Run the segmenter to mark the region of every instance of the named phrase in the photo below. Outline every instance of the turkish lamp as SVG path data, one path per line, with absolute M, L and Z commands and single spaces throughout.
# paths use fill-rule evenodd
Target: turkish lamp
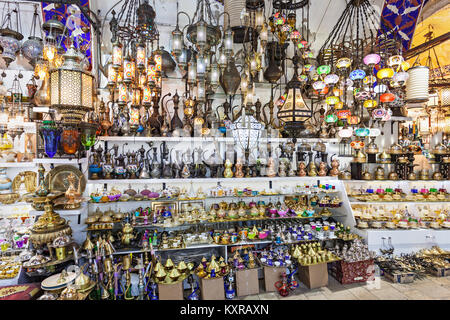
M 331 69 L 332 68 L 328 65 L 322 65 L 317 68 L 317 73 L 320 75 L 326 75 L 330 73 Z
M 126 84 L 131 84 L 131 83 L 133 79 L 133 62 L 132 62 L 130 57 L 128 55 L 124 60 L 124 65 L 123 82 Z
M 202 102 L 205 101 L 206 95 L 206 88 L 204 79 L 199 79 L 197 83 L 197 100 L 202 101 Z
M 211 70 L 209 73 L 209 82 L 211 86 L 215 89 L 218 87 L 219 83 L 220 73 L 218 64 L 215 61 L 211 66 Z
M 411 103 L 415 103 L 426 102 L 429 100 L 429 68 L 425 66 L 416 66 L 408 69 L 409 77 L 406 83 L 406 101 Z
M 233 32 L 229 26 L 224 32 L 223 44 L 224 50 L 225 51 L 223 51 L 225 55 L 230 56 L 233 50 Z
M 136 65 L 138 69 L 138 70 L 142 71 L 145 69 L 146 63 L 146 49 L 143 43 L 141 43 L 137 46 L 136 53 Z
M 187 65 L 188 53 L 187 48 L 183 46 L 183 47 L 180 54 L 177 58 L 178 65 L 181 69 L 185 69 L 185 68 Z
M 377 73 L 377 77 L 382 80 L 387 79 L 389 79 L 393 77 L 394 75 L 394 70 L 391 68 L 382 68 L 384 69 L 380 69 Z
M 94 80 L 92 75 L 81 70 L 81 64 L 80 66 L 81 57 L 76 51 L 72 43 L 64 55 L 64 63 L 60 68 L 52 70 L 50 74 L 50 104 L 60 112 L 64 123 L 69 124 L 78 124 L 87 112 L 93 109 Z
M 35 76 L 38 76 L 38 78 L 43 80 L 44 79 L 47 77 L 49 70 L 48 71 L 48 66 L 45 60 L 40 60 L 36 63 L 34 73 Z
M 206 60 L 204 56 L 200 56 L 197 60 L 197 77 L 203 79 L 205 75 L 206 71 Z
M 437 91 L 433 91 L 429 93 L 429 99 L 427 103 L 427 106 L 430 107 L 437 107 L 439 104 L 439 96 Z
M 107 85 L 110 89 L 114 88 L 115 84 L 117 80 L 117 74 L 116 70 L 112 64 L 109 64 L 108 69 L 108 75 L 107 79 L 108 79 Z
M 339 80 L 339 76 L 335 74 L 329 74 L 324 78 L 324 82 L 328 85 L 332 85 L 336 84 Z
M 261 44 L 264 48 L 266 46 L 268 39 L 268 27 L 267 23 L 264 22 L 264 23 L 261 30 L 259 34 L 260 42 L 261 40 Z
M 264 22 L 263 8 L 261 7 L 262 8 L 258 8 L 255 13 L 255 24 L 256 28 L 258 31 L 262 29 Z
M 313 86 L 314 90 L 319 91 L 323 90 L 326 86 L 326 83 L 323 81 L 315 81 L 313 84 Z
M 363 58 L 364 65 L 365 64 L 370 67 L 372 67 L 377 64 L 381 61 L 381 56 L 375 53 L 371 53 L 367 55 Z
M 192 85 L 197 82 L 197 66 L 195 61 L 193 61 L 188 64 L 188 83 Z
M 372 109 L 376 107 L 377 107 L 378 104 L 376 100 L 370 99 L 364 101 L 363 106 L 368 109 Z
M 340 100 L 337 96 L 331 96 L 327 97 L 325 101 L 328 105 L 333 106 L 337 104 Z
M 409 75 L 408 73 L 404 71 L 400 71 L 400 72 L 395 73 L 392 79 L 393 79 L 393 81 L 397 83 L 401 86 L 403 86 L 405 84 L 409 77 Z
M 44 44 L 43 53 L 43 58 L 48 61 L 51 62 L 54 60 L 57 54 L 57 48 L 55 44 L 51 42 L 48 42 Z
M 128 93 L 126 85 L 122 82 L 120 82 L 118 88 L 118 102 L 119 106 L 122 106 L 126 104 L 128 100 Z
M 180 56 L 182 52 L 183 46 L 183 34 L 181 30 L 179 28 L 178 23 L 174 31 L 172 31 L 172 53 L 178 61 L 178 59 Z
M 248 74 L 244 73 L 241 78 L 240 87 L 242 95 L 243 94 L 245 94 L 247 92 L 249 84 L 249 80 L 247 75 Z
M 439 93 L 440 93 L 440 102 L 443 107 L 447 107 L 450 106 L 450 88 L 442 88 Z M 446 128 L 449 129 L 450 129 L 450 126 Z M 447 124 L 448 126 L 448 121 Z
M 200 52 L 202 52 L 206 45 L 207 39 L 207 26 L 206 22 L 202 19 L 197 23 L 196 30 L 196 45 Z
M 148 86 L 144 86 L 142 97 L 142 104 L 145 106 L 149 106 L 151 104 L 152 100 L 152 92 L 151 88 L 147 85 Z
M 223 48 L 221 47 L 219 50 L 219 57 L 218 62 L 219 66 L 223 69 L 227 66 L 227 57 L 225 53 Z
M 353 61 L 349 58 L 345 57 L 338 59 L 336 63 L 336 67 L 339 69 L 346 69 L 350 67 L 352 62 Z
M 350 73 L 349 78 L 353 81 L 363 80 L 365 78 L 366 74 L 364 70 L 360 69 L 355 69 Z
M 112 52 L 113 52 L 112 57 L 112 62 L 113 66 L 117 71 L 120 67 L 121 68 L 123 60 L 123 47 L 121 43 L 117 41 L 113 43 L 113 47 Z

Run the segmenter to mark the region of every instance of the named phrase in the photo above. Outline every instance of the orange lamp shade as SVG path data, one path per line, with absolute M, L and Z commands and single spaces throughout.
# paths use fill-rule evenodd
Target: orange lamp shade
M 391 93 L 385 93 L 380 96 L 380 101 L 385 103 L 392 102 L 395 100 L 395 95 Z

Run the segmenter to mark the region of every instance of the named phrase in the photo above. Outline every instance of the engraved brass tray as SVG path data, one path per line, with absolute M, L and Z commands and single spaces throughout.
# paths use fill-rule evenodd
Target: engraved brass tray
M 77 182 L 75 186 L 77 189 L 78 185 L 78 181 L 82 180 L 81 181 L 80 189 L 80 193 L 84 193 L 86 186 L 86 179 L 84 175 L 80 170 L 75 167 L 71 165 L 60 165 L 51 170 L 45 177 L 45 182 L 49 188 L 51 192 L 59 191 L 64 193 L 68 189 L 69 185 L 67 178 L 72 172 L 77 178 Z

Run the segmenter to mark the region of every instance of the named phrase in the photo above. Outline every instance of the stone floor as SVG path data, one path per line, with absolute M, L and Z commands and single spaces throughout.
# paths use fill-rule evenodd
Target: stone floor
M 300 286 L 287 297 L 282 297 L 276 292 L 265 292 L 264 285 L 260 282 L 260 294 L 247 296 L 240 299 L 244 300 L 450 300 L 450 277 L 434 277 L 430 276 L 413 282 L 408 284 L 399 284 L 393 283 L 383 277 L 378 277 L 371 283 L 358 283 L 346 285 L 342 285 L 330 275 L 328 285 L 329 286 L 315 289 L 308 289 L 304 284 L 300 283 Z

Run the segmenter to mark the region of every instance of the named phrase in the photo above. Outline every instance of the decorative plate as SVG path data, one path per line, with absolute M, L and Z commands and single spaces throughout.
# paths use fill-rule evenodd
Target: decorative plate
M 60 165 L 51 170 L 45 177 L 45 183 L 48 185 L 51 192 L 59 191 L 60 192 L 65 192 L 69 186 L 67 178 L 72 172 L 77 178 L 76 182 L 75 187 L 78 187 L 78 183 L 81 179 L 80 192 L 83 193 L 86 187 L 86 179 L 84 175 L 80 170 L 75 167 L 71 165 Z

